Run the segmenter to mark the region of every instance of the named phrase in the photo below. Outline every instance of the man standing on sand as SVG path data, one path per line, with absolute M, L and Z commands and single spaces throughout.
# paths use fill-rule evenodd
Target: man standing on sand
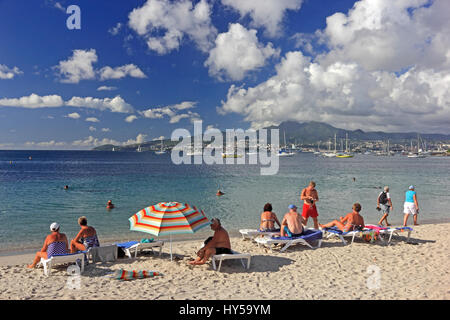
M 230 239 L 227 231 L 222 227 L 219 219 L 213 218 L 211 221 L 211 229 L 214 230 L 214 235 L 205 242 L 205 246 L 198 251 L 197 254 L 198 257 L 194 260 L 189 262 L 189 264 L 194 265 L 201 265 L 206 263 L 211 256 L 218 254 L 232 254 L 231 247 Z
M 302 216 L 305 222 L 303 223 L 306 227 L 309 217 L 313 218 L 314 224 L 314 228 L 317 229 L 319 228 L 318 219 L 317 220 L 318 214 L 317 209 L 315 204 L 319 199 L 317 190 L 315 188 L 316 185 L 314 181 L 311 181 L 307 187 L 302 190 L 301 195 L 301 200 L 303 200 L 303 205 Z
M 304 231 L 303 226 L 303 219 L 301 215 L 297 212 L 297 208 L 295 205 L 291 204 L 290 206 L 289 204 L 289 212 L 285 214 L 285 215 L 282 221 L 280 230 L 280 234 L 282 237 L 286 236 L 291 237 L 300 236 L 303 232 Z

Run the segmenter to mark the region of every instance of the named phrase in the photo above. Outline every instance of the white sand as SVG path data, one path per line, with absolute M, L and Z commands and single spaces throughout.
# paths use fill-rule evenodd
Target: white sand
M 210 264 L 194 267 L 187 264 L 188 260 L 199 247 L 199 242 L 190 241 L 174 243 L 173 250 L 182 259 L 170 262 L 166 244 L 161 257 L 145 254 L 135 259 L 121 259 L 114 263 L 90 264 L 82 275 L 80 289 L 74 290 L 68 288 L 66 283 L 72 279 L 66 272 L 66 267 L 56 268 L 50 277 L 44 277 L 42 269 L 26 270 L 25 263 L 31 263 L 32 255 L 0 256 L 0 299 L 172 299 L 248 299 L 253 300 L 302 299 L 450 299 L 450 223 L 415 226 L 410 239 L 418 245 L 406 244 L 403 237 L 395 238 L 390 246 L 367 243 L 359 239 L 354 244 L 345 246 L 338 240 L 323 240 L 322 248 L 313 250 L 301 245 L 294 246 L 282 253 L 269 251 L 248 240 L 232 238 L 233 249 L 252 254 L 251 270 L 244 270 L 239 261 L 224 261 L 221 272 L 214 271 Z M 120 268 L 160 271 L 165 276 L 124 282 L 102 277 Z M 367 285 L 368 277 L 376 277 L 367 272 L 368 268 L 380 268 L 380 285 L 378 289 L 369 289 Z

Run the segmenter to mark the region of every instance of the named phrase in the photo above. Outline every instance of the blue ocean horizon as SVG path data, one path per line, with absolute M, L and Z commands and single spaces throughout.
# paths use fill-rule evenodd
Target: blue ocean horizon
M 170 154 L 158 155 L 148 152 L 44 151 L 0 150 L 0 252 L 40 248 L 52 222 L 56 221 L 61 224 L 61 232 L 72 238 L 78 233 L 77 217 L 86 215 L 89 224 L 96 228 L 101 241 L 149 238 L 154 236 L 129 230 L 128 218 L 142 208 L 164 201 L 177 201 L 194 205 L 203 210 L 209 219 L 217 216 L 231 235 L 237 235 L 239 228 L 258 228 L 260 214 L 265 203 L 270 202 L 280 221 L 290 203 L 296 204 L 301 209 L 300 192 L 312 179 L 316 182 L 320 200 L 317 204 L 320 223 L 324 223 L 350 212 L 353 203 L 358 202 L 362 205 L 362 215 L 367 223 L 377 223 L 381 214 L 375 210 L 377 196 L 385 185 L 389 186 L 394 208 L 389 217 L 389 223 L 402 224 L 404 195 L 409 185 L 415 184 L 420 206 L 419 223 L 450 222 L 450 157 L 431 157 L 420 159 L 412 159 L 398 155 L 391 157 L 380 157 L 359 154 L 350 159 L 324 158 L 308 153 L 299 153 L 292 157 L 281 158 L 278 174 L 271 176 L 261 176 L 259 165 L 176 165 L 171 162 Z M 177 239 L 204 238 L 212 232 L 208 228 L 204 228 L 196 234 L 176 237 Z M 105 207 L 108 200 L 112 200 L 116 208 L 108 211 Z M 226 194 L 220 197 L 214 195 L 219 188 Z M 69 186 L 69 190 L 63 190 L 65 185 Z

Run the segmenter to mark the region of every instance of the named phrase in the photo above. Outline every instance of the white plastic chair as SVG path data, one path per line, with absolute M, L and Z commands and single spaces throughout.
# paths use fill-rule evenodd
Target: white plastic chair
M 51 270 L 52 266 L 56 264 L 59 264 L 72 263 L 70 262 L 77 263 L 77 259 L 81 260 L 81 272 L 85 271 L 84 270 L 84 253 L 74 253 L 76 254 L 56 255 L 55 255 L 48 259 L 41 258 L 40 264 L 42 264 L 44 269 L 44 273 L 47 277 L 51 274 Z
M 231 250 L 234 254 L 225 254 L 213 255 L 212 258 L 212 265 L 214 270 L 220 271 L 223 260 L 239 259 L 245 270 L 250 268 L 251 256 L 251 254 L 247 253 L 241 253 Z M 218 269 L 216 266 L 216 261 L 220 262 L 219 263 Z M 245 260 L 247 260 L 247 262 L 245 265 Z

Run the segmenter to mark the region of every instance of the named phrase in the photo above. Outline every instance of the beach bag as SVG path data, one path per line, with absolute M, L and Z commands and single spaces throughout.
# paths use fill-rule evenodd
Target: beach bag
M 378 232 L 372 232 L 369 234 L 365 234 L 364 236 L 364 240 L 367 242 L 371 242 L 371 243 L 375 242 L 378 238 Z
M 380 194 L 379 199 L 379 203 L 384 205 L 385 204 L 388 202 L 386 191 L 385 193 L 384 191 Z

